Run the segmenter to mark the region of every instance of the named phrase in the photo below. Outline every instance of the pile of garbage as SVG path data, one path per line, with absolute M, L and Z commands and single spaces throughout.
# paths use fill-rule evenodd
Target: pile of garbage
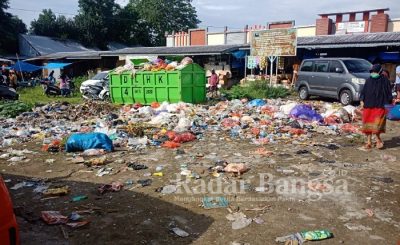
M 172 148 L 178 148 L 182 144 L 206 137 L 207 132 L 223 132 L 237 139 L 246 139 L 257 145 L 262 145 L 291 140 L 302 141 L 309 139 L 316 133 L 328 135 L 349 134 L 359 133 L 360 112 L 356 107 L 350 106 L 343 107 L 338 104 L 315 102 L 304 104 L 293 101 L 256 99 L 251 101 L 241 100 L 223 101 L 211 106 L 207 105 L 196 105 L 185 103 L 170 104 L 166 102 L 160 103 L 154 102 L 149 107 L 138 104 L 119 107 L 101 102 L 90 102 L 80 105 L 72 105 L 65 103 L 56 103 L 34 108 L 32 112 L 23 113 L 14 119 L 0 119 L 3 127 L 0 131 L 1 138 L 0 142 L 1 146 L 8 146 L 14 143 L 32 140 L 43 140 L 45 146 L 53 142 L 57 146 L 66 141 L 71 135 L 79 133 L 101 133 L 107 135 L 115 147 L 128 147 L 132 149 L 142 149 L 149 146 Z M 55 149 L 51 147 L 47 149 Z
M 140 64 L 139 66 L 139 70 L 156 72 L 165 70 L 166 71 L 180 70 L 181 69 L 188 65 L 193 63 L 193 60 L 189 57 L 184 57 L 180 63 L 176 61 L 165 60 L 158 58 L 152 61 Z M 138 71 L 133 64 L 126 64 L 128 65 L 121 66 L 116 68 L 114 72 L 120 74 L 124 72 L 130 71 L 134 73 Z

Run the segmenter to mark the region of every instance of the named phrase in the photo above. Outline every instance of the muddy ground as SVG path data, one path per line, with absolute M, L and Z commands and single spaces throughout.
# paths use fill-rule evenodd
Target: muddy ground
M 29 161 L 12 164 L 4 160 L 0 161 L 1 172 L 9 188 L 22 181 L 41 179 L 53 187 L 69 185 L 71 191 L 68 195 L 47 200 L 40 193 L 34 193 L 32 186 L 10 191 L 16 210 L 22 244 L 232 244 L 275 244 L 276 237 L 307 230 L 328 229 L 334 234 L 334 238 L 309 244 L 396 244 L 400 239 L 400 123 L 388 122 L 388 131 L 384 136 L 386 148 L 381 150 L 362 151 L 360 139 L 341 136 L 314 135 L 307 143 L 293 144 L 292 140 L 265 145 L 266 149 L 273 152 L 273 156 L 260 156 L 253 152 L 261 146 L 251 145 L 247 139 L 231 139 L 222 133 L 207 133 L 203 140 L 187 143 L 181 147 L 186 154 L 177 154 L 176 150 L 149 147 L 140 152 L 120 150 L 107 155 L 108 167 L 113 167 L 113 175 L 96 176 L 97 169 L 70 162 L 71 154 L 40 152 L 41 142 L 33 142 L 13 147 L 16 149 L 29 149 L 37 154 L 27 154 Z M 47 225 L 40 218 L 40 211 L 59 211 L 66 216 L 73 211 L 83 211 L 84 220 L 91 221 L 88 225 L 75 229 L 59 225 Z M 164 186 L 177 183 L 175 174 L 181 172 L 181 165 L 186 163 L 189 169 L 199 174 L 201 179 L 178 188 L 182 193 L 162 194 L 156 190 Z M 251 169 L 239 177 L 223 173 L 218 177 L 209 174 L 207 169 L 215 165 L 217 159 L 233 163 L 246 163 Z M 250 218 L 260 218 L 243 229 L 232 230 L 232 222 L 225 218 L 229 211 L 240 211 Z M 203 196 L 223 196 L 229 199 L 230 208 L 204 209 L 200 204 Z M 118 192 L 110 192 L 100 195 L 97 190 L 101 184 L 108 184 L 114 181 L 125 183 L 125 188 Z M 133 171 L 125 169 L 128 161 L 147 165 L 149 169 Z M 170 227 L 177 227 L 189 233 L 188 237 L 179 237 L 170 231 Z M 145 177 L 147 173 L 153 173 L 158 165 L 164 165 L 163 176 Z M 262 172 L 268 189 L 267 193 L 257 192 Z M 137 179 L 153 179 L 151 186 L 142 187 L 136 184 Z M 72 203 L 71 198 L 78 195 L 87 195 L 88 199 Z M 245 182 L 244 187 L 234 192 L 232 183 Z M 208 189 L 201 191 L 202 183 L 211 183 L 212 190 Z M 218 193 L 217 181 L 222 182 L 222 193 Z M 54 158 L 53 164 L 45 161 Z

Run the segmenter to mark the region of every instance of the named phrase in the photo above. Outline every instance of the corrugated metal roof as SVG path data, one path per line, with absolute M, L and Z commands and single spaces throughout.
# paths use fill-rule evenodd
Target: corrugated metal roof
M 358 34 L 336 35 L 332 35 L 309 37 L 298 37 L 298 47 L 302 48 L 311 47 L 365 47 L 384 46 L 391 45 L 400 46 L 400 32 L 387 32 L 385 33 L 374 33 Z
M 65 52 L 88 51 L 92 51 L 95 49 L 89 49 L 85 47 L 79 43 L 69 40 L 62 40 L 54 38 L 43 36 L 30 35 L 22 34 L 22 38 L 26 40 L 34 49 L 42 55 L 45 55 L 53 53 L 61 52 Z
M 211 46 L 196 46 L 174 47 L 143 47 L 127 48 L 114 51 L 107 54 L 101 56 L 132 54 L 141 55 L 204 55 L 221 54 L 228 53 L 234 50 L 237 50 L 246 45 L 213 45 Z
M 80 51 L 78 52 L 59 52 L 50 54 L 27 59 L 28 61 L 37 60 L 52 60 L 69 59 L 73 60 L 74 59 L 101 59 L 100 55 L 106 53 L 110 52 L 108 51 Z

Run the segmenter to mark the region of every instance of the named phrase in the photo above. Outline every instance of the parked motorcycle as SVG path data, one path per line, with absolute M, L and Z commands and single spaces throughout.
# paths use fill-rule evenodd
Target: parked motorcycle
M 41 81 L 41 84 L 45 95 L 50 96 L 60 96 L 61 94 L 61 90 L 58 86 L 51 84 L 49 80 L 47 79 L 45 79 Z
M 6 85 L 2 84 L 0 84 L 0 99 L 11 100 L 18 100 L 19 96 L 15 89 L 11 88 Z
M 88 80 L 82 83 L 80 89 L 81 95 L 82 93 L 83 98 L 91 100 L 101 100 L 105 101 L 110 99 L 110 96 L 108 79 L 103 79 L 101 80 Z

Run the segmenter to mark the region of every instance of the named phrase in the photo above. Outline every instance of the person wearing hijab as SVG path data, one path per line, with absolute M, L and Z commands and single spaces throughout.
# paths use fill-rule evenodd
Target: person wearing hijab
M 366 150 L 372 148 L 372 135 L 375 135 L 376 139 L 376 148 L 381 149 L 385 146 L 384 145 L 380 135 L 385 132 L 386 126 L 386 114 L 385 105 L 392 103 L 393 97 L 391 91 L 391 86 L 390 82 L 386 77 L 382 75 L 382 69 L 381 65 L 377 64 L 373 65 L 370 71 L 370 76 L 367 80 L 362 90 L 360 98 L 363 109 L 362 123 L 363 123 L 362 131 L 367 137 L 367 142 L 365 146 Z
M 18 85 L 18 79 L 16 75 L 14 70 L 11 70 L 10 73 L 9 77 L 10 81 L 10 85 L 9 86 L 16 90 Z

